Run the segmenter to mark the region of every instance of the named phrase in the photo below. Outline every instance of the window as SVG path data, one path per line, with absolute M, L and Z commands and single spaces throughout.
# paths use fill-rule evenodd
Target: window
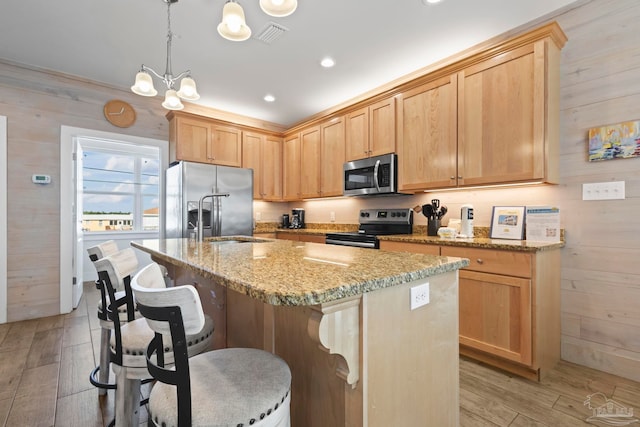
M 131 143 L 85 138 L 79 138 L 79 153 L 82 157 L 82 194 L 83 230 L 91 232 L 108 231 L 112 232 L 125 231 L 159 231 L 160 171 L 160 148 L 152 146 L 144 146 Z

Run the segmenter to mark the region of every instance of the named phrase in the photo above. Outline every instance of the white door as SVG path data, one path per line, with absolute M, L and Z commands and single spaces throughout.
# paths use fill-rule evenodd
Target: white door
M 72 221 L 73 239 L 74 243 L 72 260 L 73 268 L 73 286 L 72 297 L 73 308 L 77 307 L 82 296 L 83 290 L 83 260 L 84 256 L 83 239 L 83 228 L 82 224 L 83 216 L 83 166 L 82 168 L 83 154 L 81 144 L 74 137 L 74 157 L 73 178 L 74 192 L 72 212 Z

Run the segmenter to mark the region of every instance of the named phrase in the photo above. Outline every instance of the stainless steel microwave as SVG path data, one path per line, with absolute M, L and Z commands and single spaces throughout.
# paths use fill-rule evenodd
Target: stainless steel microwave
M 343 167 L 344 177 L 344 196 L 351 196 L 394 194 L 397 192 L 397 158 L 396 154 L 388 154 L 369 158 L 357 160 L 345 163 Z

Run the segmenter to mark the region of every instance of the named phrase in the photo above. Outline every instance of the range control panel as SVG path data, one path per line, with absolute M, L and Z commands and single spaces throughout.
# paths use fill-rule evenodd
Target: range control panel
M 413 222 L 413 209 L 364 209 L 360 211 L 359 220 L 360 224 L 407 224 L 411 225 Z

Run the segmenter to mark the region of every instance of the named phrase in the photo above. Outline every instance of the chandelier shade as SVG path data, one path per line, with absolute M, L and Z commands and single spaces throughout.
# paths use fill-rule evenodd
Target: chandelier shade
M 233 0 L 228 0 L 223 9 L 222 21 L 217 28 L 218 33 L 224 38 L 233 41 L 243 41 L 248 39 L 251 35 L 251 30 L 246 23 L 244 12 L 240 4 Z
M 173 35 L 171 28 L 171 19 L 170 10 L 171 4 L 175 3 L 179 0 L 163 0 L 167 5 L 167 52 L 165 73 L 161 75 L 151 68 L 143 64 L 140 71 L 136 75 L 135 84 L 130 88 L 136 94 L 149 97 L 156 96 L 158 92 L 155 88 L 153 82 L 152 74 L 164 82 L 167 88 L 162 106 L 167 109 L 172 110 L 180 110 L 184 108 L 181 99 L 192 101 L 198 100 L 200 97 L 196 89 L 196 83 L 191 77 L 190 70 L 182 72 L 174 77 L 171 66 L 171 51 Z M 176 92 L 175 88 L 176 82 L 181 79 L 180 90 Z
M 276 17 L 284 17 L 292 14 L 296 10 L 297 6 L 297 0 L 260 0 L 260 6 L 264 13 L 271 16 Z

